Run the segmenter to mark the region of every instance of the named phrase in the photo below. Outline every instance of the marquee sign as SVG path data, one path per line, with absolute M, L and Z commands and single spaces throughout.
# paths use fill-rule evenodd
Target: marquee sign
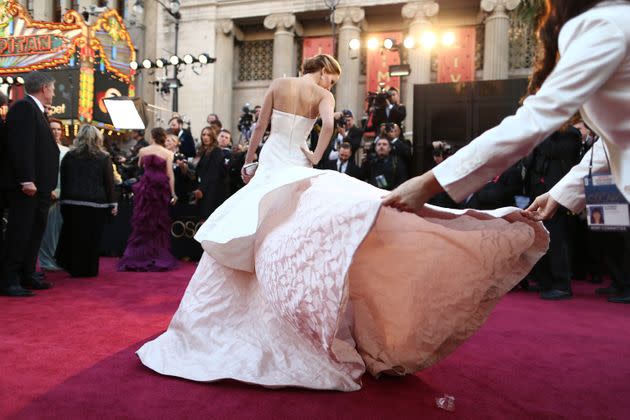
M 11 75 L 24 75 L 30 71 L 48 69 L 55 79 L 58 94 L 53 103 L 52 115 L 70 120 L 76 118 L 81 122 L 93 122 L 106 127 L 111 121 L 102 104 L 103 99 L 110 96 L 134 95 L 133 77 L 135 73 L 127 64 L 136 59 L 134 46 L 121 17 L 116 10 L 109 10 L 99 15 L 93 24 L 88 25 L 76 11 L 70 10 L 63 16 L 63 22 L 33 21 L 26 9 L 14 0 L 0 0 L 0 76 Z M 16 92 L 21 86 L 13 86 Z
M 69 11 L 64 17 L 64 22 L 47 22 L 33 21 L 23 6 L 13 0 L 0 0 L 0 70 L 4 73 L 21 73 L 55 67 L 68 63 L 78 47 L 85 43 L 83 36 L 87 33 L 87 28 L 80 15 L 75 11 Z

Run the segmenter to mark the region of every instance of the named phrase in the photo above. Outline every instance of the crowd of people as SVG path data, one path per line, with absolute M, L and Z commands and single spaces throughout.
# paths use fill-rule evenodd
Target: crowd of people
M 58 177 L 49 179 L 55 166 L 51 163 L 28 162 L 37 177 L 48 177 L 34 196 L 48 196 L 33 206 L 36 215 L 32 243 L 3 251 L 6 258 L 3 289 L 8 294 L 31 295 L 21 284 L 40 290 L 52 285 L 44 280 L 44 272 L 35 271 L 35 258 L 43 270 L 65 270 L 75 277 L 98 276 L 98 262 L 103 226 L 117 214 L 119 200 L 133 202 L 132 233 L 119 266 L 120 270 L 168 270 L 178 265 L 170 252 L 170 227 L 169 206 L 185 205 L 194 209 L 197 219 L 202 222 L 229 197 L 245 185 L 240 175 L 249 146 L 245 135 L 235 140 L 216 114 L 208 115 L 207 124 L 196 139 L 178 114 L 174 114 L 165 128 L 155 128 L 149 133 L 134 131 L 127 142 L 104 141 L 102 131 L 88 125 L 82 126 L 70 148 L 65 145 L 63 122 L 43 115 L 58 152 Z M 614 232 L 589 232 L 585 214 L 575 214 L 564 208 L 544 224 L 551 233 L 550 250 L 520 284 L 522 289 L 539 291 L 543 299 L 557 300 L 572 297 L 571 279 L 588 279 L 594 283 L 602 283 L 607 276 L 612 280 L 611 285 L 597 289 L 597 293 L 611 296 L 612 302 L 630 291 L 630 270 L 622 233 Z M 382 107 L 369 113 L 380 123 L 373 133 L 368 133 L 370 121 L 366 119 L 358 124 L 352 111 L 347 109 L 335 113 L 335 129 L 318 168 L 340 172 L 385 190 L 393 190 L 411 177 L 413 146 L 403 133 L 406 111 L 397 90 L 391 88 Z M 448 208 L 488 210 L 508 206 L 524 207 L 536 197 L 550 190 L 590 149 L 596 137 L 583 121 L 575 121 L 573 125 L 555 133 L 542 143 L 527 157 L 487 182 L 480 190 L 457 203 L 445 192 L 435 195 L 428 203 Z M 6 100 L 4 114 L 5 156 L 21 159 L 24 149 L 11 150 L 11 135 L 23 136 L 22 129 L 11 128 L 12 124 L 22 126 L 24 120 L 12 118 L 24 104 L 7 113 Z M 34 74 L 34 89 L 23 102 L 29 106 L 39 96 L 44 110 L 46 99 L 45 76 Z M 432 153 L 436 166 L 456 151 L 446 141 L 434 141 Z M 3 208 L 12 216 L 11 196 L 6 186 L 15 185 L 15 174 L 4 173 Z M 32 248 L 45 224 L 37 253 L 31 249 L 17 269 L 18 259 L 10 250 Z M 311 151 L 317 147 L 322 124 L 318 121 L 307 139 Z M 261 107 L 256 106 L 247 130 L 255 130 Z M 5 235 L 7 243 L 14 240 L 16 233 L 9 222 Z M 254 154 L 259 155 L 266 142 L 264 137 Z M 23 217 L 23 211 L 17 210 L 16 219 Z M 47 193 L 56 178 L 58 184 Z M 42 136 L 42 129 L 32 136 Z

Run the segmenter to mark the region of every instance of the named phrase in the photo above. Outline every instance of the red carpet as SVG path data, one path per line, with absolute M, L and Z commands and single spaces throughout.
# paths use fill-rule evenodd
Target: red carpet
M 376 380 L 366 375 L 363 390 L 353 393 L 323 392 L 295 389 L 271 390 L 230 381 L 206 384 L 160 376 L 143 367 L 134 353 L 139 346 L 165 329 L 194 270 L 194 264 L 186 264 L 173 273 L 117 273 L 114 269 L 116 259 L 102 259 L 100 279 L 72 279 L 61 273 L 48 274 L 57 286 L 30 299 L 0 298 L 0 417 L 26 419 L 59 418 L 225 418 L 229 419 L 336 418 L 371 419 L 427 418 L 628 418 L 630 414 L 630 306 L 609 304 L 593 294 L 594 287 L 580 283 L 575 284 L 576 297 L 571 301 L 543 302 L 533 294 L 519 292 L 509 294 L 499 305 L 485 326 L 456 352 L 437 366 L 413 376 Z M 455 412 L 447 412 L 435 407 L 434 398 L 444 393 L 455 396 Z

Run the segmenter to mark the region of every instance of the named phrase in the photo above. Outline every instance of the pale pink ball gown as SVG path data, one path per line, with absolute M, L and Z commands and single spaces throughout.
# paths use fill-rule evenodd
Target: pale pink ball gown
M 272 133 L 261 152 L 260 165 L 254 179 L 217 209 L 195 235 L 206 251 L 166 332 L 137 351 L 143 363 L 159 373 L 200 381 L 211 381 L 226 378 L 268 386 L 289 386 L 350 391 L 359 389 L 366 368 L 372 375 L 412 373 L 436 363 L 451 352 L 481 326 L 499 299 L 524 277 L 546 249 L 549 237 L 541 224 L 528 222 L 514 209 L 503 209 L 492 212 L 454 211 L 427 206 L 420 216 L 381 207 L 384 191 L 340 173 L 312 169 L 300 149 L 315 120 L 276 110 L 272 113 Z

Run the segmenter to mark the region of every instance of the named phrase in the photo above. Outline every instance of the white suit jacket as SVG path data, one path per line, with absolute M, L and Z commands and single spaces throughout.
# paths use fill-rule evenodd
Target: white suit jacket
M 533 150 L 536 145 L 563 125 L 579 109 L 584 120 L 602 138 L 608 153 L 613 179 L 626 198 L 630 201 L 630 3 L 622 1 L 606 1 L 565 23 L 559 35 L 560 58 L 555 68 L 536 94 L 527 98 L 514 116 L 507 117 L 498 126 L 486 132 L 432 170 L 436 179 L 455 201 L 460 202 L 487 182 Z M 589 152 L 580 164 L 572 169 L 550 192 L 553 198 L 567 208 L 578 211 L 584 207 L 584 191 L 582 177 L 588 173 Z M 604 172 L 608 169 L 601 142 L 595 147 L 594 172 Z

